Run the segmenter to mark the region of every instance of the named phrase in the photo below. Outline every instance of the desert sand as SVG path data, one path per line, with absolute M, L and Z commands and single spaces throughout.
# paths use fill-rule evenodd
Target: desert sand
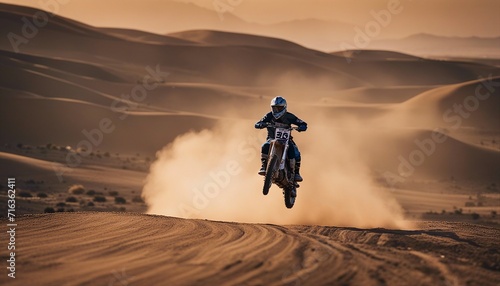
M 19 234 L 23 239 L 19 242 L 19 278 L 7 285 L 27 285 L 36 280 L 36 285 L 344 285 L 494 285 L 500 282 L 498 272 L 493 271 L 498 267 L 497 239 L 498 229 L 463 223 L 420 222 L 417 230 L 364 229 L 314 226 L 283 226 L 264 224 L 251 224 L 182 219 L 169 217 L 134 214 L 102 213 L 61 214 L 25 216 L 17 222 L 21 227 Z
M 500 70 L 497 59 L 424 58 L 395 51 L 363 50 L 320 52 L 283 39 L 208 30 L 181 31 L 164 35 L 120 28 L 98 28 L 46 13 L 48 21 L 26 35 L 23 17 L 32 22 L 36 9 L 0 3 L 0 29 L 5 37 L 0 37 L 0 174 L 0 211 L 3 219 L 7 217 L 7 177 L 16 178 L 16 280 L 1 274 L 1 285 L 452 285 L 498 285 L 500 281 L 500 186 Z M 252 125 L 269 110 L 269 100 L 278 95 L 288 98 L 289 110 L 309 123 L 307 132 L 293 134 L 303 156 L 303 178 L 295 207 L 286 210 L 280 190 L 272 186 L 269 196 L 262 196 L 262 178 L 258 176 L 260 146 L 265 139 L 264 131 L 255 130 Z

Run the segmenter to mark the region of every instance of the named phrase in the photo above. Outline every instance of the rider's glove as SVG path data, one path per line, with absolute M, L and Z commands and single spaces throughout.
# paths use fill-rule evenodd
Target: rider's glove
M 258 122 L 255 124 L 255 128 L 258 129 L 262 129 L 266 127 L 266 124 L 262 122 Z
M 298 125 L 297 131 L 302 132 L 307 130 L 307 125 L 300 125 L 299 127 Z

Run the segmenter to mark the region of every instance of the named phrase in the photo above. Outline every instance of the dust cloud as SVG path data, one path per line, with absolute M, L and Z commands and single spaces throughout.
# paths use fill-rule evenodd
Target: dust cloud
M 367 139 L 359 129 L 363 126 L 352 119 L 336 120 L 334 127 L 320 123 L 325 121 L 318 118 L 308 118 L 309 128 L 306 132 L 293 134 L 302 154 L 302 173 L 304 181 L 298 191 L 297 201 L 293 209 L 285 209 L 281 190 L 274 184 L 266 197 L 262 193 L 263 178 L 257 174 L 260 164 L 260 146 L 265 141 L 266 131 L 253 129 L 254 121 L 243 120 L 221 123 L 212 129 L 184 134 L 158 152 L 156 160 L 152 165 L 142 194 L 148 206 L 148 213 L 179 217 L 257 223 L 334 225 L 338 226 L 408 228 L 408 222 L 404 221 L 402 209 L 388 191 L 377 187 L 371 178 L 370 171 L 359 152 L 360 144 Z

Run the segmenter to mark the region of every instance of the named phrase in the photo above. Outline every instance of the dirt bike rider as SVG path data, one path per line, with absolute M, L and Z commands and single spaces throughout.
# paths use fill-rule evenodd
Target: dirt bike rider
M 266 142 L 262 145 L 261 156 L 262 166 L 258 173 L 260 175 L 264 176 L 266 173 L 267 163 L 270 146 L 270 140 L 274 139 L 275 133 L 275 128 L 266 126 L 270 123 L 280 123 L 289 125 L 293 124 L 298 126 L 298 132 L 307 131 L 307 123 L 303 121 L 293 114 L 288 112 L 287 111 L 287 101 L 282 97 L 279 96 L 272 99 L 270 106 L 272 111 L 268 113 L 259 121 L 255 124 L 255 128 L 260 129 L 267 128 L 268 133 Z M 304 181 L 300 174 L 301 155 L 294 141 L 290 137 L 289 144 L 288 153 L 287 155 L 288 159 L 295 160 L 295 181 L 299 182 Z

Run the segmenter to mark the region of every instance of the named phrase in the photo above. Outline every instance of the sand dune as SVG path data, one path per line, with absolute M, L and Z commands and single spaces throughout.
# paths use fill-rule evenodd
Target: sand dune
M 436 87 L 434 86 L 427 86 L 406 86 L 372 87 L 361 87 L 339 91 L 326 97 L 326 99 L 342 100 L 346 102 L 369 103 L 377 104 L 396 103 L 400 103 L 416 96 L 423 92 Z
M 9 281 L 9 285 L 25 285 L 34 281 L 41 285 L 87 285 L 118 285 L 129 284 L 154 285 L 166 283 L 173 285 L 329 285 L 333 284 L 408 285 L 432 284 L 437 285 L 497 285 L 500 281 L 498 270 L 498 254 L 495 250 L 497 230 L 491 228 L 458 223 L 420 223 L 416 230 L 361 229 L 313 226 L 287 226 L 229 223 L 132 214 L 100 213 L 77 213 L 27 216 L 19 219 L 18 276 L 15 280 Z
M 402 53 L 393 51 L 379 50 L 350 50 L 344 51 L 333 52 L 329 54 L 345 57 L 347 57 L 352 60 L 378 60 L 382 59 L 391 60 L 423 60 L 423 58 Z
M 374 169 L 388 171 L 400 176 L 401 181 L 405 181 L 406 177 L 413 178 L 422 178 L 442 180 L 448 180 L 453 177 L 460 180 L 473 180 L 487 182 L 494 182 L 499 179 L 500 159 L 500 152 L 467 143 L 456 139 L 445 134 L 422 130 L 397 131 L 387 131 L 379 134 L 371 133 L 367 137 L 378 142 L 378 144 L 365 144 L 363 153 L 369 160 Z M 436 141 L 432 138 L 440 138 Z
M 321 116 L 342 122 L 344 117 L 360 122 L 365 121 L 388 132 L 381 134 L 397 133 L 378 140 L 384 143 L 367 146 L 367 151 L 393 145 L 391 156 L 414 149 L 413 139 L 420 138 L 421 133 L 397 131 L 409 127 L 430 131 L 438 127 L 449 127 L 442 119 L 444 113 L 456 103 L 462 103 L 480 83 L 478 77 L 493 77 L 496 84 L 500 70 L 493 66 L 473 63 L 431 60 L 389 51 L 353 51 L 351 55 L 352 63 L 346 62 L 345 53 L 325 54 L 279 39 L 223 32 L 201 30 L 180 32 L 165 36 L 136 31 L 93 27 L 60 17 L 53 17 L 28 44 L 20 46 L 20 53 L 14 53 L 6 37 L 0 39 L 0 65 L 7 71 L 0 80 L 2 88 L 2 120 L 14 122 L 25 127 L 21 129 L 12 124 L 0 126 L 3 134 L 10 134 L 9 143 L 30 142 L 34 144 L 46 144 L 46 137 L 55 143 L 74 146 L 83 139 L 81 131 L 94 128 L 102 118 L 111 118 L 116 125 L 116 131 L 109 135 L 98 148 L 120 151 L 138 151 L 152 154 L 180 134 L 192 129 L 198 130 L 212 126 L 216 118 L 257 119 L 270 98 L 280 93 L 295 102 L 294 109 L 315 121 L 321 122 Z M 497 88 L 490 97 L 462 126 L 486 130 L 498 130 L 498 92 Z M 142 102 L 131 102 L 121 98 L 142 83 L 142 78 L 147 74 L 146 67 L 160 67 L 162 78 L 156 79 L 156 88 L 150 91 Z M 34 13 L 36 9 L 2 4 L 1 21 L 3 31 L 22 31 L 21 17 Z M 466 152 L 459 158 L 488 157 L 481 148 L 469 148 L 455 140 L 453 150 Z M 133 105 L 115 112 L 109 108 L 116 102 Z M 444 156 L 435 156 L 444 159 L 458 155 L 454 152 Z
M 418 114 L 424 114 L 431 118 L 436 122 L 441 121 L 442 126 L 452 129 L 471 127 L 473 128 L 487 130 L 500 130 L 500 77 L 491 77 L 457 84 L 446 86 L 430 90 L 412 98 L 405 102 L 401 107 L 408 116 L 418 117 Z
M 240 34 L 226 32 L 207 30 L 192 30 L 190 31 L 171 33 L 167 35 L 178 38 L 208 45 L 213 45 L 222 46 L 226 45 L 249 46 L 264 47 L 269 48 L 291 50 L 305 50 L 305 48 L 298 45 L 298 44 L 288 41 L 275 38 Z
M 162 35 L 127 29 L 93 27 L 60 16 L 51 16 L 50 21 L 26 42 L 14 47 L 7 37 L 0 37 L 0 145 L 0 169 L 3 175 L 16 177 L 18 190 L 33 196 L 18 196 L 16 204 L 18 216 L 16 259 L 18 275 L 9 285 L 112 285 L 431 285 L 499 285 L 498 229 L 500 157 L 499 101 L 500 69 L 493 60 L 434 60 L 383 50 L 324 53 L 282 39 L 234 33 L 196 29 Z M 278 95 L 288 98 L 289 110 L 309 123 L 308 133 L 294 133 L 294 139 L 301 148 L 303 177 L 294 209 L 285 209 L 281 191 L 274 186 L 268 196 L 261 195 L 262 181 L 256 174 L 261 144 L 265 139 L 265 130 L 254 130 L 253 123 L 269 111 L 269 99 Z M 23 34 L 23 17 L 29 18 L 39 10 L 0 3 L 0 32 Z M 439 220 L 455 220 L 463 222 L 411 222 L 407 218 L 419 219 L 426 216 Z M 67 191 L 75 183 L 95 192 L 74 194 Z M 69 167 L 68 154 L 81 156 L 78 166 Z M 8 196 L 1 195 L 0 214 L 5 217 Z M 454 111 L 458 103 L 471 109 L 470 116 Z M 228 24 L 248 25 L 228 14 Z M 74 213 L 38 214 L 49 210 Z M 217 17 L 198 10 L 200 17 Z M 66 170 L 62 179 L 54 169 Z M 307 26 L 322 24 L 304 20 Z M 166 216 L 142 215 L 142 211 Z M 489 92 L 487 99 L 476 91 Z M 493 225 L 487 227 L 463 221 Z M 299 27 L 300 21 L 288 25 Z
M 0 119 L 4 122 L 15 122 L 16 124 L 7 124 L 2 126 L 2 130 L 7 133 L 17 135 L 11 138 L 11 143 L 22 142 L 29 142 L 36 145 L 43 145 L 49 143 L 54 143 L 76 147 L 79 142 L 89 138 L 82 133 L 84 129 L 89 132 L 99 127 L 101 120 L 110 119 L 112 132 L 105 134 L 99 144 L 92 146 L 96 149 L 107 150 L 114 150 L 118 152 L 146 152 L 150 154 L 162 147 L 165 142 L 173 141 L 177 135 L 182 134 L 190 130 L 198 130 L 209 127 L 213 124 L 213 120 L 205 117 L 200 121 L 200 117 L 180 114 L 153 115 L 128 115 L 114 112 L 105 107 L 101 107 L 69 101 L 20 98 L 1 99 L 4 104 L 0 108 L 1 112 Z M 30 126 L 30 128 L 19 130 L 18 126 Z

